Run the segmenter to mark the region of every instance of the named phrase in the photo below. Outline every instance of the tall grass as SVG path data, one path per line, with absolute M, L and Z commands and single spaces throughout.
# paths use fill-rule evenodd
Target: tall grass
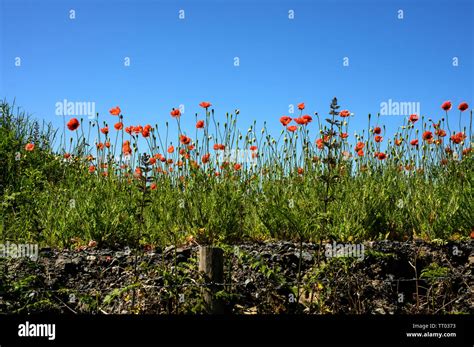
M 0 130 L 1 178 L 1 236 L 3 240 L 26 241 L 68 247 L 79 246 L 93 240 L 105 246 L 178 244 L 192 240 L 201 243 L 233 243 L 247 240 L 284 239 L 321 242 L 328 239 L 351 241 L 386 238 L 401 240 L 419 238 L 430 240 L 468 237 L 473 229 L 473 159 L 465 128 L 444 134 L 447 118 L 435 122 L 416 115 L 405 120 L 397 134 L 390 138 L 378 118 L 369 116 L 368 128 L 353 138 L 349 135 L 349 120 L 355 116 L 346 110 L 341 110 L 335 98 L 330 104 L 329 117 L 304 115 L 305 105 L 300 103 L 298 118 L 280 118 L 283 130 L 276 138 L 265 127 L 259 132 L 254 124 L 244 133 L 237 125 L 238 114 L 216 115 L 210 104 L 201 103 L 202 112 L 193 119 L 188 119 L 177 109 L 172 109 L 170 119 L 177 124 L 178 138 L 169 138 L 170 123 L 131 127 L 119 108 L 112 108 L 109 115 L 83 125 L 83 119 L 70 122 L 62 137 L 70 139 L 58 151 L 51 148 L 56 133 L 48 124 L 39 129 L 35 122 L 5 103 L 1 105 Z M 181 122 L 197 123 L 192 134 L 183 132 Z M 472 111 L 462 111 L 460 117 L 472 117 Z

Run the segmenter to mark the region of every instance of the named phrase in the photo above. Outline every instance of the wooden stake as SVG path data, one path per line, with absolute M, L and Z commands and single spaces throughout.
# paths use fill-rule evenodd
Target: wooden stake
M 199 246 L 199 271 L 204 273 L 205 282 L 210 285 L 203 287 L 203 295 L 207 308 L 208 313 L 215 314 L 220 314 L 224 313 L 224 306 L 221 300 L 216 299 L 216 293 L 223 289 L 224 274 L 223 267 L 224 262 L 223 259 L 223 250 L 219 248 L 210 246 Z

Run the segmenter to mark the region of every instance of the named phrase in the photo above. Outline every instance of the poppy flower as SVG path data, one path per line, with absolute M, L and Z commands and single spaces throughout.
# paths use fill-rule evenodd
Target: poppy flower
M 156 158 L 155 157 L 151 157 L 152 158 L 149 158 L 148 162 L 150 163 L 148 164 L 154 165 L 156 162 Z
M 305 106 L 305 103 L 301 103 L 297 105 L 298 109 L 300 110 L 304 110 Z
M 297 169 L 298 174 L 301 175 L 304 173 L 304 169 L 300 167 Z
M 306 119 L 302 117 L 298 118 L 295 118 L 294 120 L 297 124 L 302 125 L 306 125 L 308 123 L 307 119 Z
M 433 135 L 431 131 L 425 131 L 422 136 L 423 140 L 428 141 L 432 140 L 433 139 Z
M 75 118 L 71 118 L 67 124 L 68 129 L 71 131 L 75 131 L 80 125 L 79 121 Z
M 318 149 L 323 149 L 324 147 L 324 143 L 323 139 L 320 138 L 316 140 L 316 144 Z
M 66 159 L 68 159 L 72 156 L 71 155 L 70 153 L 66 153 L 62 156 Z
M 280 118 L 280 122 L 283 126 L 287 126 L 292 120 L 292 118 L 287 116 L 283 116 Z
M 110 142 L 106 141 L 108 142 L 105 142 L 105 146 L 106 148 L 110 148 Z
M 468 104 L 465 102 L 463 102 L 459 104 L 458 109 L 462 112 L 463 112 L 469 108 Z
M 188 137 L 184 135 L 181 135 L 180 138 L 180 142 L 185 145 L 187 145 L 191 142 L 191 138 Z
M 133 132 L 136 134 L 138 134 L 142 132 L 143 131 L 143 127 L 140 125 L 133 127 Z
M 417 146 L 418 144 L 418 139 L 414 139 L 410 141 L 410 144 L 413 146 Z
M 135 169 L 134 176 L 136 178 L 138 178 L 142 176 L 142 171 L 140 167 L 136 167 Z
M 156 190 L 157 186 L 156 183 L 151 183 L 150 188 L 152 190 Z
M 25 145 L 25 149 L 26 151 L 30 151 L 30 152 L 34 150 L 35 146 L 33 143 L 29 143 Z
M 441 108 L 445 111 L 449 111 L 452 107 L 452 103 L 449 101 L 445 101 L 441 106 Z
M 172 145 L 168 147 L 167 152 L 171 154 L 172 153 L 174 152 L 174 145 L 173 147 Z
M 301 118 L 305 119 L 307 123 L 313 122 L 311 121 L 313 120 L 312 117 L 310 115 L 303 115 Z
M 204 127 L 204 120 L 198 120 L 196 124 L 196 128 L 199 129 L 205 128 Z
M 222 144 L 214 144 L 213 148 L 215 149 L 213 150 L 224 150 L 225 148 L 226 147 Z
M 190 145 L 187 147 L 189 151 L 190 151 L 194 150 L 195 146 L 191 144 L 192 145 Z
M 361 150 L 357 151 L 358 156 L 360 157 L 364 156 L 364 152 L 361 148 Z
M 107 135 L 109 131 L 109 130 L 107 126 L 100 129 L 100 130 L 103 134 Z
M 472 148 L 470 147 L 468 148 L 463 149 L 463 152 L 462 152 L 464 156 L 465 156 L 471 153 L 472 152 Z
M 149 137 L 150 134 L 149 129 L 143 129 L 142 132 L 142 136 L 145 138 Z
M 374 139 L 375 141 L 375 142 L 379 143 L 383 141 L 383 137 L 379 135 L 376 135 Z
M 288 125 L 287 130 L 291 132 L 295 132 L 297 130 L 297 126 L 289 126 Z
M 116 116 L 120 115 L 121 111 L 120 107 L 118 106 L 114 107 L 116 108 L 111 108 L 109 111 L 110 114 Z
M 396 138 L 394 142 L 396 146 L 400 146 L 402 144 L 403 140 L 402 138 L 398 138 L 397 140 Z
M 95 171 L 95 166 L 94 165 L 90 165 L 88 170 L 89 172 L 90 173 L 96 172 Z
M 122 153 L 125 155 L 131 155 L 132 151 L 131 147 L 130 146 L 130 141 L 126 140 L 126 142 L 125 140 L 122 146 Z
M 387 155 L 385 153 L 381 152 L 377 154 L 377 156 L 379 160 L 383 160 L 386 159 Z
M 234 169 L 237 171 L 241 169 L 241 164 L 237 163 L 235 164 L 234 165 Z
M 381 132 L 381 128 L 380 127 L 376 127 L 373 129 L 373 133 L 376 134 L 380 134 Z
M 365 146 L 366 145 L 362 142 L 358 142 L 355 147 L 355 151 L 358 152 L 364 148 Z
M 343 139 L 348 138 L 349 134 L 348 136 L 348 133 L 340 133 L 339 136 Z
M 210 158 L 210 154 L 208 153 L 209 154 L 204 154 L 201 159 L 203 164 L 204 164 L 208 163 Z
M 180 117 L 181 113 L 179 109 L 176 109 L 174 107 L 170 113 L 173 118 L 177 118 Z
M 252 151 L 256 151 L 257 150 L 257 146 L 251 146 L 250 149 Z
M 117 131 L 122 130 L 123 126 L 123 123 L 121 122 L 119 122 L 115 124 L 114 127 Z
M 455 143 L 456 144 L 460 144 L 466 137 L 462 131 L 451 136 L 451 141 Z
M 442 129 L 437 129 L 435 132 L 436 135 L 440 137 L 445 137 L 446 135 L 446 131 Z
M 200 103 L 199 106 L 201 106 L 201 107 L 206 109 L 210 107 L 211 105 L 212 107 L 212 104 L 208 102 L 204 102 L 204 101 Z
M 414 123 L 419 120 L 419 116 L 415 114 L 413 114 L 409 116 L 409 122 Z
M 102 150 L 104 148 L 104 144 L 101 142 L 100 142 L 96 145 L 98 150 Z
M 131 135 L 132 131 L 133 133 L 134 128 L 133 126 L 129 126 L 125 128 L 125 132 Z
M 339 114 L 340 116 L 346 118 L 344 117 L 349 117 L 350 115 L 350 111 L 348 110 L 341 110 Z

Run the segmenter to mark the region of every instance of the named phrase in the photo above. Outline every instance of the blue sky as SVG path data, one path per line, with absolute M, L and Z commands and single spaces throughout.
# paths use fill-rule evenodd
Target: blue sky
M 467 0 L 354 1 L 266 0 L 186 0 L 68 1 L 0 0 L 0 97 L 12 101 L 37 118 L 62 126 L 62 117 L 55 114 L 55 104 L 61 100 L 95 102 L 97 111 L 111 123 L 116 120 L 106 114 L 111 106 L 119 105 L 126 117 L 126 124 L 162 123 L 170 120 L 169 110 L 181 104 L 186 105 L 182 122 L 192 129 L 195 112 L 202 112 L 198 105 L 202 101 L 212 101 L 218 118 L 238 107 L 241 128 L 245 129 L 256 119 L 260 125 L 266 120 L 276 136 L 281 129 L 278 118 L 288 114 L 289 105 L 305 101 L 309 114 L 316 111 L 326 116 L 332 96 L 337 96 L 341 105 L 355 113 L 350 131 L 365 129 L 367 113 L 377 114 L 383 101 L 419 102 L 422 114 L 435 119 L 442 117 L 441 102 L 451 100 L 455 106 L 462 101 L 474 104 L 473 92 L 474 2 Z M 388 134 L 393 134 L 403 121 L 400 115 L 382 116 L 382 122 L 388 126 Z M 185 19 L 179 19 L 179 10 L 185 10 Z M 15 66 L 15 57 L 21 57 L 21 66 Z M 124 66 L 124 57 L 130 57 L 130 66 Z M 234 57 L 240 58 L 240 66 L 234 66 Z M 71 8 L 75 11 L 75 20 L 69 18 Z M 349 66 L 343 66 L 344 57 L 349 58 Z M 288 19 L 290 9 L 294 11 L 294 19 Z M 453 57 L 458 58 L 458 66 L 453 66 Z M 398 18 L 399 10 L 403 10 L 403 19 Z

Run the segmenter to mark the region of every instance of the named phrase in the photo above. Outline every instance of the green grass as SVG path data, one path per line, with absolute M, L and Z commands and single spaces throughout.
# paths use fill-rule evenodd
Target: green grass
M 354 138 L 341 139 L 340 133 L 349 133 L 347 121 L 355 116 L 341 117 L 335 99 L 330 106 L 330 118 L 326 120 L 316 116 L 314 121 L 291 132 L 284 128 L 278 138 L 273 136 L 265 128 L 260 132 L 252 125 L 248 132 L 242 133 L 237 125 L 238 115 L 217 116 L 207 107 L 202 117 L 205 126 L 192 134 L 194 150 L 174 139 L 168 140 L 168 126 L 156 125 L 147 132 L 128 133 L 114 130 L 113 123 L 127 121 L 125 116 L 106 115 L 104 123 L 111 123 L 108 134 L 99 132 L 99 123 L 81 124 L 79 129 L 62 134 L 59 147 L 53 145 L 57 131 L 45 123 L 43 127 L 6 103 L 1 104 L 0 125 L 0 237 L 3 241 L 34 242 L 49 246 L 72 247 L 83 245 L 93 240 L 104 246 L 181 244 L 192 239 L 199 243 L 229 244 L 250 240 L 282 239 L 320 242 L 324 240 L 357 241 L 387 238 L 401 240 L 420 238 L 428 240 L 468 238 L 474 226 L 473 159 L 468 139 L 455 144 L 449 134 L 443 138 L 436 135 L 431 143 L 418 136 L 428 129 L 434 133 L 433 125 L 422 117 L 415 124 L 405 120 L 400 132 L 391 138 L 382 129 L 385 159 L 379 159 L 382 144 L 374 141 L 374 125 L 380 120 L 369 117 L 368 129 Z M 218 160 L 213 149 L 215 143 L 224 144 L 227 150 L 241 149 L 254 153 L 255 161 Z M 126 168 L 121 144 L 129 140 L 132 154 Z M 93 141 L 95 131 L 100 142 L 111 146 L 98 149 Z M 360 157 L 353 146 L 357 141 L 365 144 Z M 181 122 L 195 120 L 176 117 L 178 132 L 182 135 Z M 211 153 L 210 162 L 202 162 L 202 155 Z M 419 146 L 410 146 L 410 140 L 419 138 Z M 24 148 L 29 142 L 36 145 L 31 152 Z M 175 148 L 173 154 L 166 151 L 172 141 Z M 393 142 L 399 138 L 405 139 L 399 147 Z M 459 115 L 469 117 L 469 111 Z

